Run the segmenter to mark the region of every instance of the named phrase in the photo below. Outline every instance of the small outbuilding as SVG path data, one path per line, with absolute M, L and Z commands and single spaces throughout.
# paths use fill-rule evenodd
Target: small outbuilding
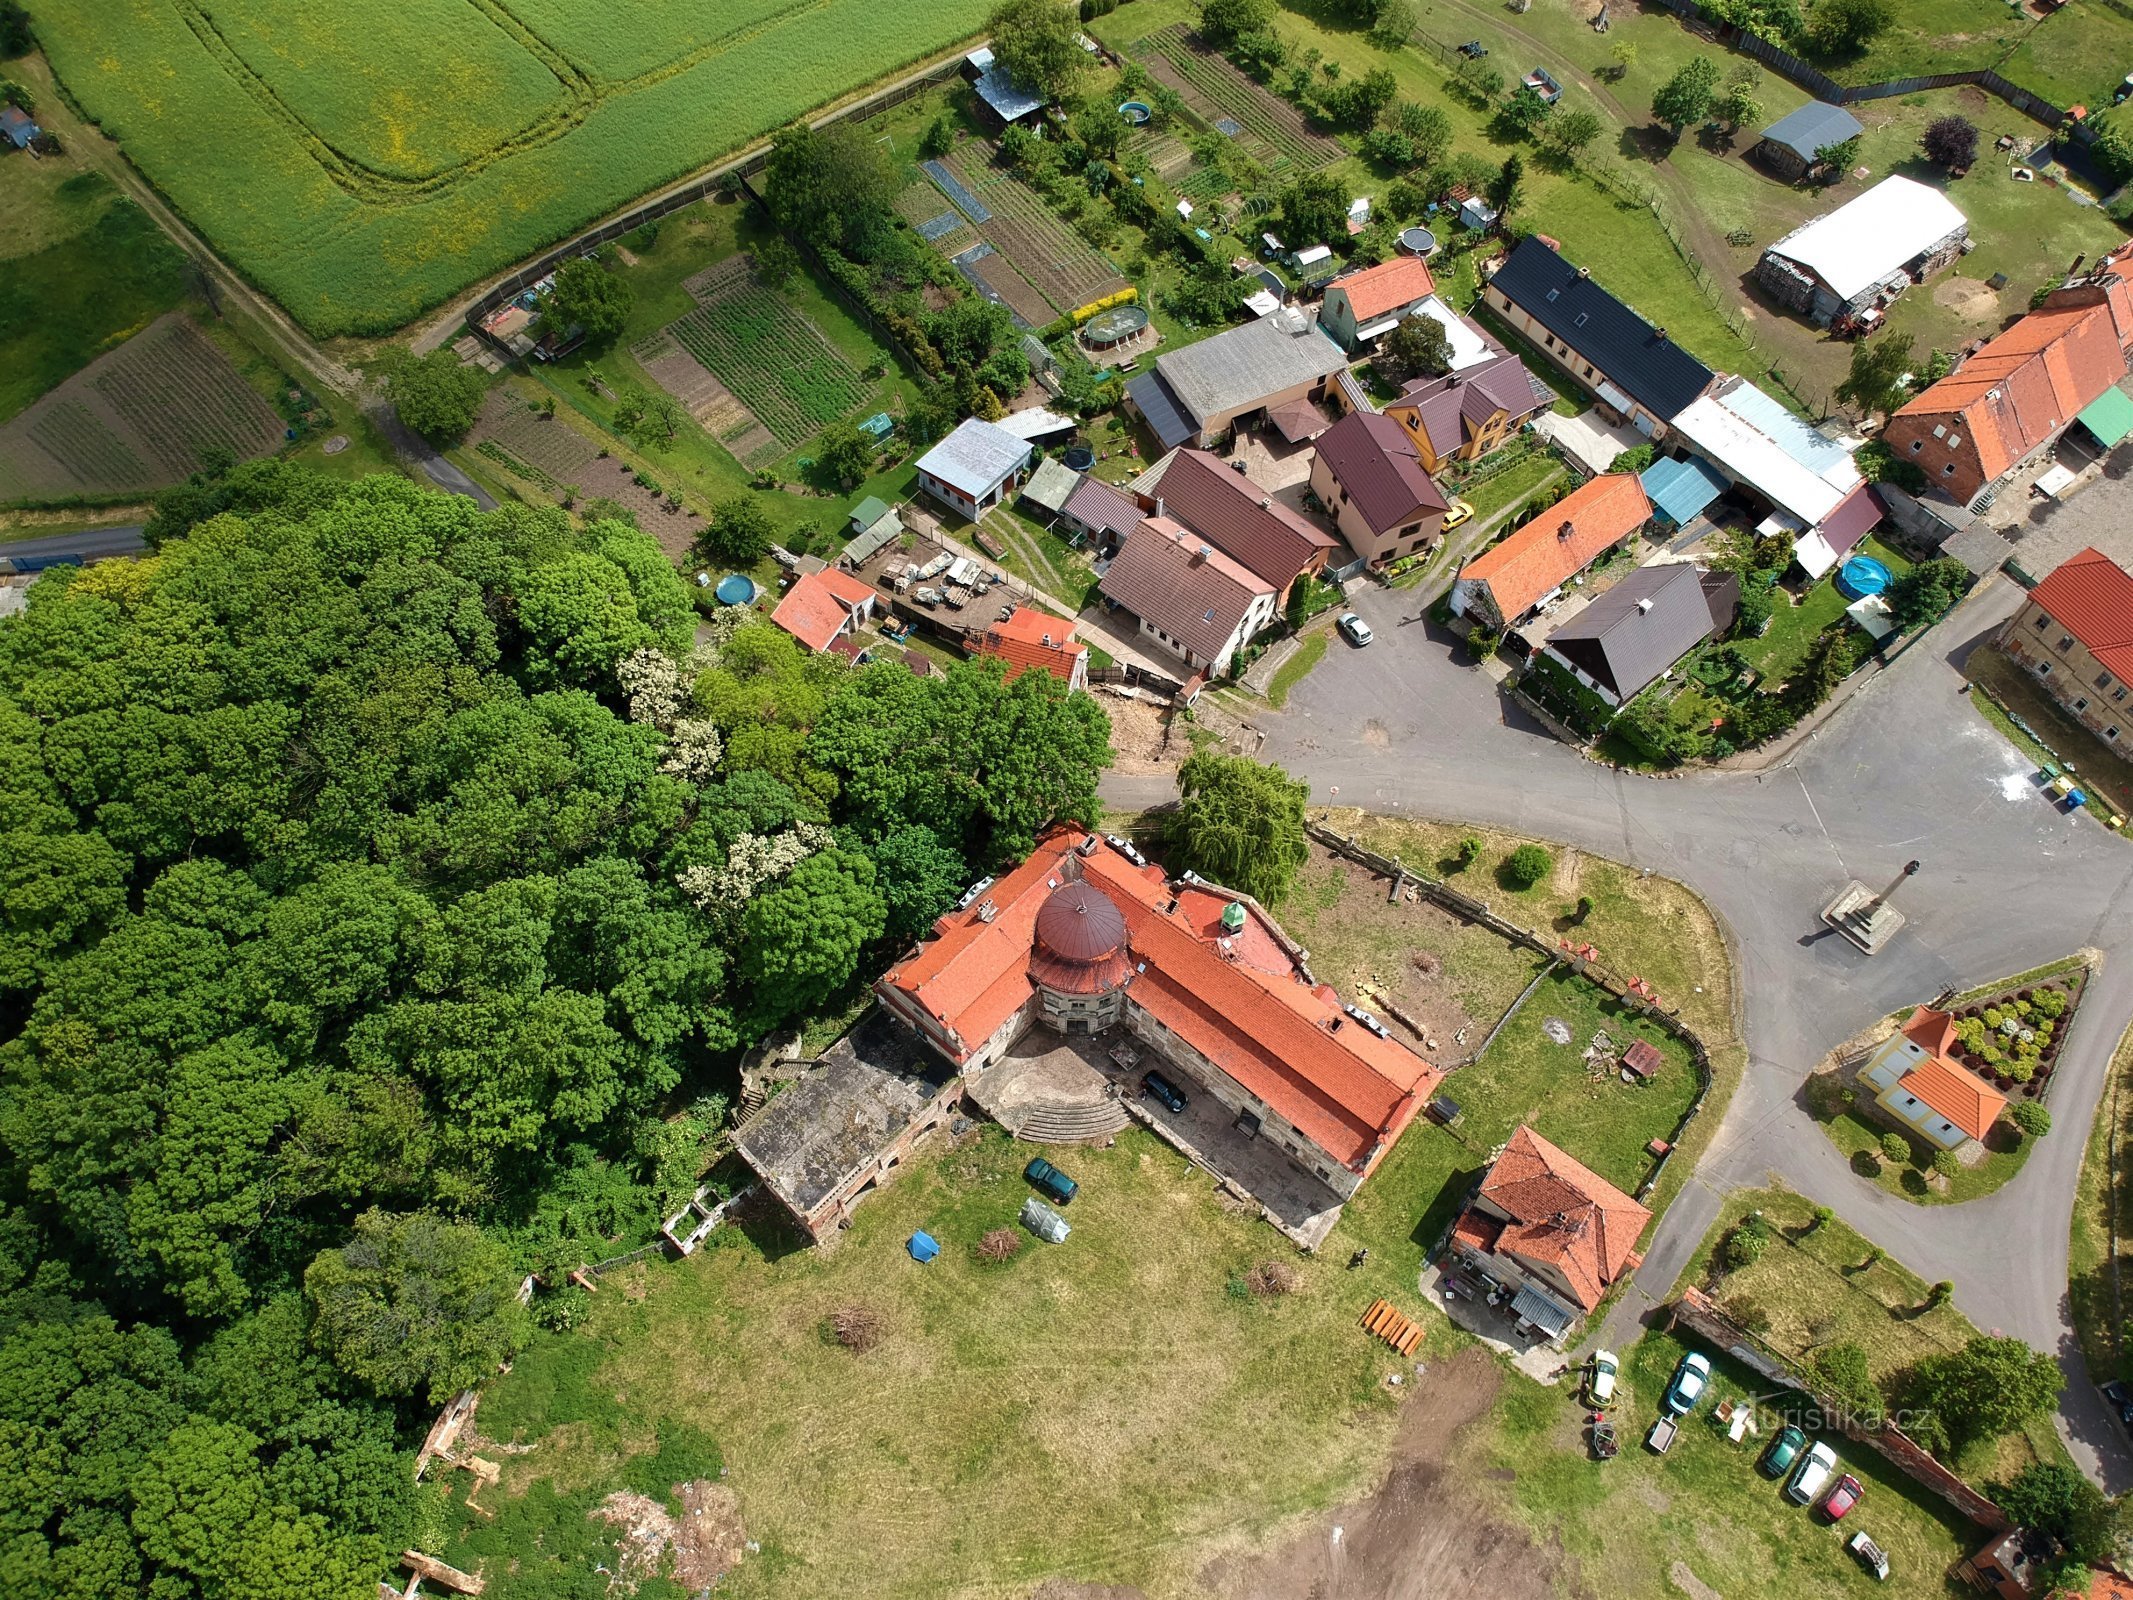
M 16 149 L 28 149 L 41 135 L 42 130 L 32 117 L 17 106 L 10 104 L 0 107 L 0 136 Z
M 1812 175 L 1822 164 L 1817 153 L 1863 134 L 1862 124 L 1842 106 L 1812 100 L 1765 129 L 1751 154 L 1774 173 L 1793 181 Z

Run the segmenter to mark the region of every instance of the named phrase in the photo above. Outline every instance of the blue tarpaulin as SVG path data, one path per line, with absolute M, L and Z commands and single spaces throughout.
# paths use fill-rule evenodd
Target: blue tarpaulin
M 913 1258 L 922 1263 L 932 1261 L 940 1252 L 940 1245 L 933 1237 L 921 1229 L 914 1233 L 907 1242 L 907 1249 Z
M 1727 481 L 1717 470 L 1699 458 L 1663 459 L 1656 462 L 1641 475 L 1640 482 L 1660 518 L 1678 528 L 1684 526 L 1726 491 Z

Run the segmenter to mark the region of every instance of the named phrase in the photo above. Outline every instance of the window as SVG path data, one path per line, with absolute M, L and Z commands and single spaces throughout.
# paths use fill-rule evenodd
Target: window
M 2049 662 L 2038 662 L 2036 669 L 2036 675 L 2043 679 L 2051 675 L 2052 667 Z
M 1917 453 L 1922 450 L 1923 444 L 1923 440 L 1913 440 L 1909 447 L 1912 453 Z
M 1945 424 L 1936 423 L 1933 428 L 1932 432 L 1934 438 L 1939 439 L 1946 437 L 1947 431 Z
M 2077 713 L 2086 711 L 2089 705 L 2089 700 L 2085 697 L 2077 697 L 2073 703 L 2073 708 Z
M 1962 437 L 1958 432 L 1949 436 L 1948 443 L 1948 447 L 1952 450 L 1960 447 L 1962 441 Z
M 1955 467 L 1953 463 L 1945 464 L 1942 469 L 1944 476 L 1950 476 L 1955 472 Z
M 2104 739 L 2115 742 L 2119 736 L 2120 730 L 2115 724 L 2105 730 Z
M 2108 672 L 2098 673 L 2094 681 L 2094 687 L 2099 690 L 2109 688 L 2112 680 Z
M 2112 698 L 2114 703 L 2122 703 L 2127 699 L 2128 689 L 2122 685 L 2113 691 Z
M 2074 640 L 2070 633 L 2061 636 L 2056 648 L 2062 654 L 2072 647 Z
M 2036 632 L 2041 633 L 2045 632 L 2049 625 L 2051 619 L 2046 615 L 2039 615 L 2036 620 L 2034 626 Z

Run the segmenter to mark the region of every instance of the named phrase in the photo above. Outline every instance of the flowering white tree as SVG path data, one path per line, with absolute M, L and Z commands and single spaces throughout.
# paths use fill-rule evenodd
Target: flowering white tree
M 789 873 L 796 865 L 832 843 L 830 831 L 816 824 L 801 821 L 788 831 L 773 835 L 743 833 L 734 840 L 725 865 L 706 864 L 685 869 L 675 880 L 700 910 L 716 912 L 736 911 L 766 886 Z

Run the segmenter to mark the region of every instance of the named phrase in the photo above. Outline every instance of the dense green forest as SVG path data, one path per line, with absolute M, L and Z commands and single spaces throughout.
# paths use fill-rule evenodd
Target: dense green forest
M 988 661 L 931 675 L 813 655 L 751 612 L 698 613 L 696 596 L 634 526 L 515 506 L 488 513 L 393 478 L 337 484 L 270 461 L 238 469 L 173 521 L 151 559 L 48 572 L 0 632 L 0 1589 L 16 1599 L 364 1600 L 407 1531 L 409 1456 L 434 1403 L 514 1352 L 532 1319 L 567 1319 L 561 1294 L 520 1307 L 517 1283 L 642 1239 L 705 1170 L 741 1049 L 782 1025 L 849 1006 L 883 956 L 1057 816 L 1091 819 L 1109 731 L 1101 708 L 1034 672 L 1009 685 Z

